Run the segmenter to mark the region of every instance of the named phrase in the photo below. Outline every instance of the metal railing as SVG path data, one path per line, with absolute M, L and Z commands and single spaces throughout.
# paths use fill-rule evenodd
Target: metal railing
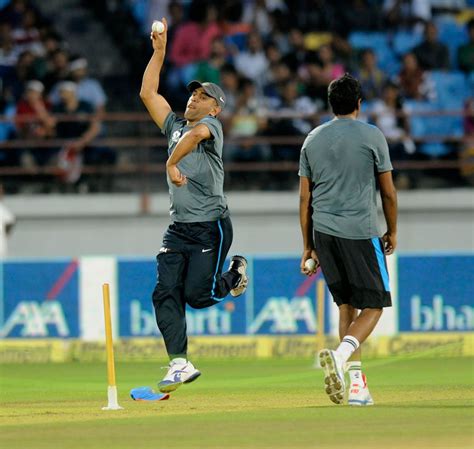
M 102 122 L 112 131 L 110 136 L 97 138 L 90 145 L 96 147 L 108 147 L 116 150 L 120 157 L 120 152 L 136 153 L 133 161 L 119 159 L 115 165 L 86 165 L 81 169 L 84 175 L 105 174 L 117 177 L 124 175 L 136 175 L 141 176 L 164 173 L 165 169 L 164 161 L 155 162 L 151 154 L 156 147 L 166 149 L 167 140 L 159 135 L 159 131 L 147 113 L 138 112 L 128 113 L 107 113 L 102 118 Z M 298 168 L 297 155 L 294 161 L 282 160 L 275 160 L 244 162 L 225 162 L 225 169 L 227 173 L 286 172 L 296 172 Z M 474 170 L 474 161 L 470 158 L 462 158 L 455 160 L 416 160 L 416 155 L 411 160 L 393 161 L 394 168 L 405 170 Z M 275 148 L 283 146 L 300 148 L 306 136 L 268 136 L 258 135 L 250 137 L 231 137 L 227 135 L 224 146 L 240 146 L 265 145 Z M 0 152 L 30 149 L 39 150 L 43 148 L 60 148 L 70 143 L 70 139 L 49 138 L 51 139 L 17 139 L 0 142 Z M 0 166 L 0 176 L 33 178 L 46 175 L 56 176 L 61 170 L 53 163 L 43 166 Z M 462 146 L 474 144 L 474 136 L 459 136 L 436 134 L 412 139 L 416 144 L 432 142 L 440 142 Z M 330 118 L 330 113 L 284 115 L 278 112 L 269 112 L 265 117 L 269 119 L 296 118 L 305 119 L 316 125 Z M 411 115 L 428 116 L 465 116 L 465 110 L 451 110 L 449 111 L 428 111 L 412 112 Z M 57 121 L 90 121 L 93 116 L 85 114 L 73 115 L 53 115 Z M 0 116 L 0 123 L 15 123 L 15 117 Z M 125 124 L 134 130 L 124 135 L 118 135 Z M 21 123 L 36 122 L 37 118 L 21 117 Z

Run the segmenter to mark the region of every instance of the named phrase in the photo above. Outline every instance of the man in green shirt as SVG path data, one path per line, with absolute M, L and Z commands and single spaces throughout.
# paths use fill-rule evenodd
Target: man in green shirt
M 373 404 L 364 376 L 361 371 L 360 345 L 372 332 L 382 314 L 383 307 L 391 307 L 390 289 L 385 255 L 392 254 L 396 246 L 397 218 L 397 198 L 391 175 L 392 169 L 386 139 L 378 128 L 357 120 L 361 102 L 361 90 L 359 81 L 347 74 L 329 84 L 328 91 L 329 102 L 336 117 L 311 131 L 303 144 L 300 159 L 300 219 L 304 248 L 301 263 L 302 273 L 312 275 L 316 269 L 310 270 L 304 263 L 310 258 L 320 265 L 329 289 L 339 309 L 339 331 L 341 343 L 335 352 L 326 348 L 319 353 L 320 362 L 325 371 L 325 389 L 331 400 L 337 404 L 343 403 L 345 389 L 344 368 L 345 362 L 351 379 L 348 401 L 350 405 L 369 405 Z M 376 180 L 379 184 L 387 231 L 380 240 L 377 224 Z
M 193 81 L 187 86 L 190 93 L 183 119 L 175 114 L 164 97 L 158 94 L 159 76 L 164 60 L 167 36 L 167 19 L 163 19 L 165 30 L 161 33 L 151 32 L 153 54 L 144 73 L 140 95 L 151 116 L 168 140 L 167 178 L 171 200 L 170 213 L 172 223 L 165 233 L 162 246 L 157 257 L 158 265 L 158 280 L 153 293 L 153 301 L 157 323 L 162 334 L 170 360 L 168 372 L 159 385 L 160 392 L 171 392 L 184 383 L 192 382 L 201 374 L 187 358 L 187 341 L 185 311 L 186 304 L 197 309 L 209 307 L 219 303 L 229 292 L 234 296 L 239 296 L 245 291 L 248 281 L 246 273 L 247 261 L 243 256 L 233 256 L 228 272 L 222 273 L 223 264 L 232 242 L 232 224 L 223 190 L 224 174 L 222 158 L 223 144 L 223 133 L 221 124 L 216 117 L 225 106 L 225 96 L 220 87 L 212 83 Z

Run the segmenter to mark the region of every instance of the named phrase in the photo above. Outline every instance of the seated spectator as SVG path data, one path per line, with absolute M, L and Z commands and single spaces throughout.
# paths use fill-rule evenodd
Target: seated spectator
M 199 62 L 196 68 L 195 79 L 201 80 L 215 83 L 219 85 L 221 84 L 221 71 L 223 67 L 228 61 L 228 53 L 224 41 L 221 37 L 218 37 L 213 40 L 211 52 L 209 59 L 204 61 Z
M 318 57 L 321 69 L 320 74 L 321 82 L 328 86 L 331 81 L 340 77 L 344 74 L 345 70 L 343 65 L 334 61 L 334 55 L 332 50 L 329 45 L 322 45 L 318 51 Z
M 15 45 L 14 40 L 12 36 L 12 31 L 11 27 L 9 23 L 0 23 L 0 67 L 2 70 L 2 74 L 5 73 L 5 69 L 9 68 L 13 68 L 16 64 L 20 53 L 19 49 Z
M 26 84 L 24 93 L 16 108 L 16 122 L 17 136 L 22 139 L 38 140 L 38 141 L 47 139 L 54 134 L 55 121 L 49 110 L 49 104 L 43 99 L 44 86 L 40 81 L 32 80 Z M 43 148 L 25 149 L 23 160 L 26 165 L 35 164 L 42 166 L 47 164 L 50 160 L 54 152 L 51 148 Z
M 247 50 L 237 53 L 234 58 L 234 63 L 237 70 L 242 76 L 251 79 L 258 88 L 262 88 L 264 83 L 265 73 L 268 67 L 268 61 L 264 52 L 261 38 L 259 34 L 254 31 L 247 36 Z
M 377 61 L 375 53 L 372 49 L 366 49 L 362 51 L 360 58 L 361 62 L 357 77 L 359 80 L 361 85 L 363 98 L 366 101 L 370 101 L 381 97 L 383 87 L 386 81 L 386 75 L 377 66 Z
M 374 30 L 379 29 L 382 21 L 382 11 L 379 5 L 380 2 L 374 2 L 366 0 L 344 0 L 338 10 L 339 14 L 338 21 L 336 24 L 336 30 L 339 35 L 346 37 L 350 30 Z
M 79 100 L 91 104 L 96 112 L 102 116 L 105 111 L 105 106 L 107 99 L 106 95 L 100 83 L 95 79 L 87 76 L 87 72 L 88 64 L 86 58 L 77 58 L 70 62 L 69 67 L 69 76 L 68 78 L 76 84 L 76 93 Z M 57 84 L 50 93 L 50 99 L 53 104 L 58 103 L 60 99 L 59 90 L 59 84 Z
M 293 73 L 297 73 L 299 69 L 302 65 L 312 63 L 318 60 L 316 53 L 312 51 L 308 51 L 305 46 L 304 36 L 300 29 L 296 28 L 292 28 L 288 35 L 289 48 L 283 59 L 284 61 L 289 67 Z
M 226 106 L 219 116 L 223 123 L 224 128 L 226 131 L 228 122 L 234 116 L 237 106 L 237 99 L 239 95 L 239 77 L 234 67 L 230 64 L 227 64 L 221 68 L 220 86 L 224 92 L 226 99 Z
M 53 87 L 59 82 L 67 80 L 69 73 L 69 55 L 67 51 L 61 48 L 58 48 L 52 52 L 49 56 L 48 61 L 49 66 L 46 74 L 42 80 L 45 86 L 46 93 L 49 93 Z
M 166 73 L 164 83 L 168 89 L 168 95 L 170 103 L 173 108 L 182 108 L 186 103 L 188 96 L 187 90 L 185 87 L 195 76 L 196 64 L 200 61 L 204 61 L 208 60 L 211 52 L 211 45 L 214 39 L 222 34 L 220 29 L 216 21 L 217 15 L 216 9 L 211 5 L 194 0 L 191 4 L 189 11 L 189 21 L 180 24 L 175 28 L 173 39 L 170 43 L 169 48 L 169 57 L 167 61 L 170 65 Z
M 385 23 L 390 28 L 397 28 L 401 27 L 406 28 L 410 28 L 419 23 L 425 23 L 431 20 L 432 16 L 431 7 L 431 2 L 426 0 L 406 0 L 402 1 L 398 0 L 383 0 L 383 10 L 385 17 Z
M 344 71 L 344 65 L 334 62 L 333 52 L 329 45 L 322 45 L 318 52 L 318 62 L 307 64 L 299 71 L 306 83 L 306 94 L 319 104 L 323 105 L 324 109 L 328 109 L 327 89 L 331 81 L 343 75 Z
M 290 67 L 282 61 L 271 64 L 270 69 L 267 73 L 266 83 L 264 87 L 264 96 L 270 98 L 278 98 L 280 94 L 280 86 L 284 84 L 290 80 L 294 76 L 291 72 Z
M 169 42 L 173 42 L 176 31 L 183 22 L 184 18 L 184 9 L 182 3 L 174 0 L 169 3 L 168 8 L 168 14 L 162 14 L 164 15 L 157 14 L 149 15 L 149 22 L 146 29 L 148 33 L 151 28 L 151 24 L 158 17 L 167 17 L 168 25 L 168 29 L 167 33 Z M 154 3 L 158 3 L 161 0 L 155 0 Z
M 23 16 L 28 7 L 28 2 L 25 0 L 13 0 L 3 8 L 0 12 L 0 16 L 4 22 L 8 23 L 14 28 L 20 27 L 22 22 Z
M 423 69 L 419 66 L 417 58 L 414 53 L 407 53 L 403 58 L 401 71 L 398 76 L 397 81 L 401 89 L 401 94 L 405 99 L 424 100 L 433 100 L 435 96 L 434 86 L 432 84 Z
M 267 135 L 276 136 L 303 136 L 310 132 L 313 126 L 313 121 L 311 115 L 316 113 L 317 109 L 316 105 L 309 97 L 300 95 L 298 91 L 298 84 L 293 78 L 280 86 L 280 97 L 275 101 L 271 102 L 271 109 L 278 111 L 277 116 L 270 118 L 268 126 Z M 299 157 L 299 150 L 300 145 L 274 145 L 273 157 L 278 160 L 289 160 L 296 161 Z
M 469 40 L 466 44 L 460 46 L 458 50 L 458 65 L 461 70 L 465 72 L 469 73 L 474 71 L 474 19 L 471 19 L 467 25 Z
M 444 69 L 448 70 L 450 67 L 449 51 L 446 45 L 438 41 L 438 33 L 436 25 L 432 22 L 430 22 L 425 25 L 424 36 L 424 41 L 422 42 L 413 49 L 413 52 L 416 56 L 422 69 L 427 70 Z
M 391 156 L 393 160 L 408 160 L 416 149 L 415 145 L 409 134 L 409 126 L 407 118 L 399 91 L 399 87 L 394 83 L 389 81 L 384 85 L 383 89 L 382 98 L 374 101 L 370 109 L 373 123 L 381 130 L 387 139 Z M 397 171 L 395 178 L 399 188 L 408 188 L 411 183 L 407 173 Z
M 244 8 L 242 20 L 244 22 L 252 25 L 255 29 L 259 30 L 261 35 L 266 36 L 270 33 L 272 28 L 271 19 L 267 3 L 277 3 L 275 2 L 268 2 L 265 0 L 257 0 L 254 2 L 247 2 Z
M 212 42 L 217 36 L 221 35 L 221 30 L 216 22 L 217 14 L 215 7 L 208 5 L 204 8 L 202 2 L 195 1 L 191 4 L 189 15 L 190 21 L 183 23 L 176 29 L 173 42 L 171 43 L 170 60 L 176 67 L 180 68 L 201 60 L 207 60 L 211 52 L 211 46 Z
M 234 137 L 251 137 L 260 133 L 266 127 L 266 121 L 263 116 L 263 111 L 261 107 L 262 101 L 259 101 L 255 84 L 249 78 L 242 78 L 239 83 L 239 93 L 234 113 L 230 121 L 229 132 L 229 136 Z M 243 143 L 239 143 L 238 147 L 233 149 L 231 153 L 231 160 L 236 161 L 259 161 L 266 159 L 265 151 L 262 147 L 253 143 L 247 144 Z
M 61 48 L 61 39 L 57 33 L 50 31 L 48 31 L 43 34 L 41 39 L 41 43 L 43 50 L 42 54 L 39 55 L 38 54 L 34 64 L 36 74 L 39 79 L 44 81 L 44 79 L 48 73 L 53 55 L 57 50 Z M 49 89 L 46 91 L 49 92 Z
M 269 65 L 277 63 L 281 61 L 283 57 L 282 53 L 280 49 L 276 43 L 272 41 L 269 41 L 265 46 L 265 54 Z
M 235 162 L 259 162 L 267 160 L 271 154 L 268 146 L 252 142 L 252 138 L 262 133 L 266 127 L 266 120 L 261 105 L 263 102 L 258 98 L 256 86 L 251 79 L 244 78 L 240 80 L 238 89 L 239 95 L 236 102 L 235 113 L 229 118 L 228 131 L 228 136 L 236 138 L 249 138 L 249 140 L 242 139 L 236 144 L 227 144 L 227 156 L 230 161 Z M 232 180 L 237 180 L 243 184 L 246 188 L 254 186 L 256 180 L 260 187 L 264 178 L 258 179 L 247 172 L 234 173 L 236 176 Z
M 22 15 L 21 25 L 13 29 L 12 34 L 15 44 L 20 52 L 26 51 L 30 51 L 37 56 L 44 53 L 44 49 L 40 37 L 40 33 L 38 27 L 39 22 L 37 14 L 33 8 L 27 8 Z
M 57 114 L 85 114 L 89 115 L 89 120 L 69 121 L 58 121 L 56 128 L 56 137 L 63 139 L 70 139 L 70 142 L 61 150 L 60 157 L 64 160 L 72 159 L 77 165 L 71 168 L 79 166 L 79 170 L 73 171 L 69 178 L 66 173 L 65 181 L 74 184 L 80 179 L 80 166 L 82 161 L 86 164 L 103 164 L 110 165 L 115 163 L 116 157 L 115 152 L 108 148 L 99 147 L 91 145 L 93 141 L 99 134 L 101 129 L 100 112 L 97 112 L 92 104 L 79 98 L 78 93 L 78 85 L 70 81 L 64 81 L 58 87 L 60 98 L 60 102 L 53 107 L 53 112 Z M 94 177 L 94 181 L 101 182 L 105 180 L 98 177 Z
M 307 0 L 306 4 L 306 8 L 298 8 L 296 13 L 298 18 L 298 22 L 305 33 L 313 32 L 316 30 L 321 32 L 335 30 L 338 24 L 338 19 L 337 6 L 326 0 Z

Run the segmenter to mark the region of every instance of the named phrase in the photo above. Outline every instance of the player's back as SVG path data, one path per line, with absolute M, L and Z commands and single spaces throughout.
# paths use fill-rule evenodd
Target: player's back
M 302 166 L 306 162 L 308 171 L 301 170 L 300 174 L 311 178 L 314 184 L 313 201 L 314 216 L 313 221 L 316 229 L 329 234 L 347 238 L 359 239 L 370 238 L 378 234 L 376 216 L 376 192 L 375 173 L 391 169 L 386 141 L 379 129 L 374 126 L 353 119 L 337 118 L 314 129 L 308 136 L 303 146 L 302 155 Z

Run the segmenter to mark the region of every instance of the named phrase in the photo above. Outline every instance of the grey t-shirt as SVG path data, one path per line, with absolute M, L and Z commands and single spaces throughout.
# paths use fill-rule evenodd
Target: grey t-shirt
M 197 147 L 184 157 L 178 164 L 179 171 L 187 177 L 187 184 L 181 187 L 174 186 L 167 176 L 170 196 L 170 214 L 172 222 L 194 222 L 215 221 L 228 215 L 227 202 L 223 192 L 224 174 L 222 157 L 223 145 L 223 134 L 221 122 L 212 116 L 206 116 L 195 125 L 203 123 L 209 128 L 212 138 L 200 142 Z M 186 125 L 186 120 L 178 117 L 174 112 L 170 112 L 166 118 L 161 132 L 168 138 L 168 155 L 172 153 L 181 136 L 191 128 Z
M 313 226 L 318 231 L 332 235 L 349 239 L 368 239 L 379 235 L 377 222 L 376 187 L 376 174 L 392 170 L 387 142 L 381 131 L 376 127 L 357 120 L 336 118 L 310 131 L 301 149 L 299 176 L 311 178 L 314 185 L 312 194 L 313 218 Z

